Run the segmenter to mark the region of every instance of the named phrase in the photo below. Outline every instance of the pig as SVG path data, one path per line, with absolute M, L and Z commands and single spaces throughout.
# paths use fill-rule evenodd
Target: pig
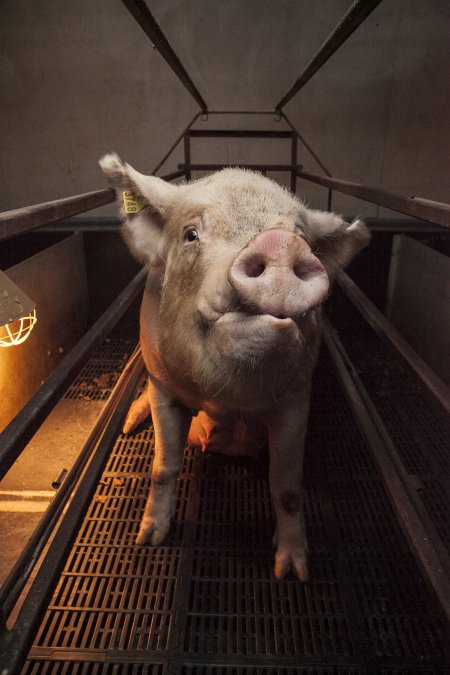
M 319 349 L 321 329 L 321 308 L 333 279 L 370 240 L 369 231 L 360 219 L 349 224 L 336 214 L 310 209 L 282 186 L 261 174 L 238 168 L 228 168 L 185 184 L 175 185 L 154 176 L 143 175 L 112 153 L 99 160 L 120 201 L 131 198 L 132 208 L 121 206 L 123 235 L 132 253 L 149 268 L 142 302 L 140 320 L 140 342 L 149 380 L 143 395 L 132 405 L 124 426 L 125 434 L 140 425 L 151 413 L 156 437 L 150 492 L 136 543 L 159 545 L 167 535 L 176 502 L 175 487 L 187 438 L 208 450 L 242 452 L 257 456 L 257 449 L 267 441 L 270 456 L 269 483 L 276 518 L 274 575 L 281 580 L 291 569 L 302 582 L 308 578 L 307 550 L 302 493 L 302 470 L 312 376 Z

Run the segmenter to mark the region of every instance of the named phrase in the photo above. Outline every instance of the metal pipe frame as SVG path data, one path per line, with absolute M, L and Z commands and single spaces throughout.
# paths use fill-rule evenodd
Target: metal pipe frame
M 187 134 L 192 138 L 258 138 L 281 139 L 292 139 L 292 131 L 255 130 L 225 130 L 203 129 L 188 129 Z
M 448 388 L 401 335 L 345 272 L 341 271 L 337 277 L 337 282 L 347 297 L 379 337 L 388 341 L 396 350 L 432 396 L 435 402 L 439 404 L 448 415 L 450 415 L 450 392 Z
M 425 199 L 418 197 L 408 197 L 371 187 L 334 178 L 318 176 L 301 171 L 297 175 L 306 180 L 379 205 L 429 222 L 435 223 L 444 227 L 450 228 L 450 205 L 448 204 Z
M 72 499 L 52 541 L 29 592 L 25 598 L 13 628 L 9 631 L 4 626 L 0 636 L 0 662 L 2 666 L 2 675 L 15 675 L 20 672 L 33 639 L 35 632 L 45 610 L 85 513 L 112 448 L 142 372 L 142 361 L 136 358 L 127 370 L 120 396 L 112 403 L 109 418 L 89 465 L 89 470 L 85 472 L 77 488 L 76 498 Z
M 51 374 L 44 383 L 0 435 L 0 480 L 4 476 L 22 451 L 26 444 L 49 414 L 61 395 L 81 368 L 92 354 L 102 343 L 109 333 L 144 287 L 147 275 L 147 269 L 143 268 L 128 285 Z
M 184 86 L 201 108 L 202 113 L 207 114 L 207 105 L 203 98 L 168 41 L 155 18 L 143 0 L 122 0 L 123 3 L 152 42 L 154 47 L 159 51 L 162 56 Z
M 300 141 L 308 151 L 326 175 L 331 177 L 331 173 L 322 162 L 311 147 L 290 120 L 284 112 L 281 112 L 281 117 L 297 136 Z
M 156 173 L 167 160 L 179 143 L 186 133 L 196 121 L 200 117 L 201 113 L 197 113 L 192 119 L 190 123 L 187 126 L 177 138 L 166 154 L 156 166 L 152 171 L 152 175 L 156 174 Z M 168 179 L 166 176 L 165 178 L 167 181 Z
M 330 322 L 325 317 L 323 327 L 323 335 L 325 343 L 332 359 L 354 417 L 369 446 L 385 485 L 386 490 L 407 539 L 424 573 L 435 593 L 448 620 L 450 620 L 450 581 L 448 573 L 448 557 L 437 537 L 432 536 L 428 522 L 424 522 L 420 508 L 417 508 L 416 500 L 405 482 L 405 475 L 394 456 L 395 447 L 379 417 L 357 373 L 342 344 L 334 333 Z
M 0 241 L 12 238 L 41 227 L 79 214 L 115 201 L 115 191 L 111 187 L 91 192 L 42 203 L 0 213 Z M 177 171 L 162 177 L 165 181 L 171 181 L 183 176 L 185 171 Z
M 112 187 L 64 198 L 0 213 L 0 240 L 6 240 L 37 228 L 42 225 L 52 223 L 104 205 L 113 202 L 116 196 Z
M 331 34 L 307 66 L 301 75 L 275 107 L 276 112 L 281 113 L 282 109 L 305 85 L 312 77 L 329 59 L 335 52 L 348 38 L 381 2 L 381 0 L 356 0 L 352 5 Z

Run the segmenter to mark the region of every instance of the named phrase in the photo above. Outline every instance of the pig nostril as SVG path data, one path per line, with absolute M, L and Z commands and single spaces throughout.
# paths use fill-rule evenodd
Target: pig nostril
M 256 278 L 262 275 L 265 270 L 266 266 L 262 258 L 252 258 L 246 262 L 245 268 L 245 272 L 248 277 Z
M 294 273 L 297 277 L 303 281 L 308 281 L 312 277 L 316 276 L 317 270 L 312 267 L 301 262 L 301 263 L 296 264 L 293 268 Z

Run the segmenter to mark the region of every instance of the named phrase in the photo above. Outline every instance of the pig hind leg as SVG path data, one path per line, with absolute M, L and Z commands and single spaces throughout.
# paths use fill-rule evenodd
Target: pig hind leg
M 275 576 L 281 580 L 292 569 L 300 581 L 306 581 L 308 577 L 307 556 L 307 543 L 303 509 L 302 478 L 302 471 L 304 448 L 304 441 L 307 423 L 308 405 L 304 400 L 299 408 L 286 411 L 279 419 L 268 424 L 270 461 L 269 479 L 271 494 L 275 509 L 277 525 L 274 540 L 276 548 L 275 559 Z
M 155 454 L 152 466 L 151 484 L 150 491 L 136 541 L 138 545 L 149 543 L 153 545 L 159 545 L 165 538 L 170 528 L 170 522 L 175 509 L 176 499 L 176 482 L 182 462 L 184 447 L 186 442 L 191 416 L 189 411 L 169 398 L 162 392 L 149 380 L 148 391 L 151 408 L 155 434 Z
M 151 410 L 150 401 L 148 392 L 148 388 L 147 386 L 143 393 L 132 404 L 125 420 L 123 427 L 123 433 L 127 434 L 137 428 L 141 424 L 150 416 Z

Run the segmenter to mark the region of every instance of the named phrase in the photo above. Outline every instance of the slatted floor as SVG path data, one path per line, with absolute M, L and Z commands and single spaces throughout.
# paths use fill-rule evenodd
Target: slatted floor
M 447 636 L 443 618 L 411 554 L 395 518 L 370 455 L 350 413 L 327 356 L 322 353 L 315 383 L 305 469 L 305 505 L 311 556 L 311 581 L 304 585 L 292 577 L 280 582 L 274 578 L 271 539 L 275 523 L 267 483 L 267 456 L 259 462 L 205 455 L 187 448 L 179 481 L 175 521 L 169 538 L 161 547 L 135 547 L 134 540 L 148 491 L 154 431 L 150 426 L 129 437 L 119 436 L 38 633 L 23 673 L 62 675 L 169 675 L 334 675 L 376 673 L 381 675 L 440 674 L 448 671 Z

